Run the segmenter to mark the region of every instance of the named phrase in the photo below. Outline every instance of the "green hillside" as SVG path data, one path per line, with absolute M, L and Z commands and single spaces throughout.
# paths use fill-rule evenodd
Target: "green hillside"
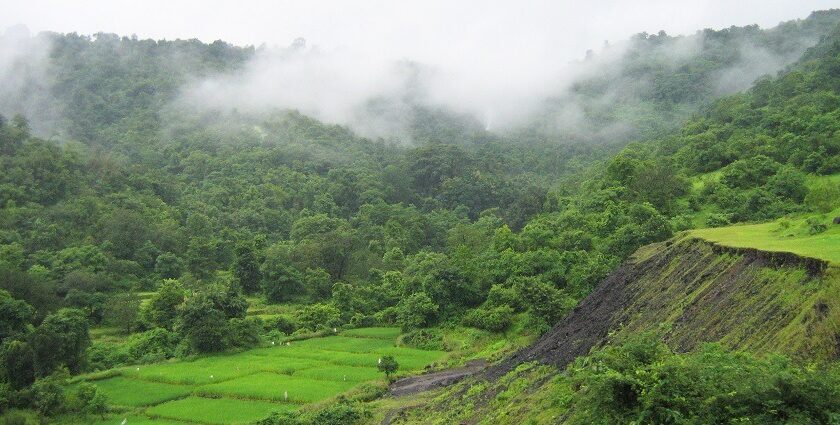
M 755 25 L 703 30 L 684 36 L 642 33 L 587 55 L 546 86 L 510 126 L 495 128 L 488 117 L 458 111 L 427 86 L 447 75 L 409 58 L 392 65 L 403 75 L 380 94 L 356 103 L 344 118 L 331 121 L 303 106 L 207 105 L 189 96 L 197 86 L 247 102 L 278 88 L 271 83 L 251 93 L 235 83 L 268 69 L 327 53 L 300 40 L 286 48 L 235 46 L 222 41 L 156 40 L 110 34 L 0 34 L 0 190 L 0 423 L 170 423 L 290 425 L 389 423 L 804 423 L 840 424 L 840 225 L 833 222 L 840 214 L 840 10 L 826 10 L 764 29 Z M 339 106 L 343 81 L 325 81 L 326 86 L 300 88 Z M 392 369 L 417 384 L 401 398 L 387 391 Z M 374 137 L 364 130 L 384 122 L 399 131 Z M 474 373 L 451 388 L 437 388 Z
M 794 219 L 783 219 L 767 223 L 692 230 L 689 234 L 726 246 L 745 248 L 753 248 L 765 251 L 780 252 L 789 252 L 801 256 L 815 258 L 827 261 L 836 266 L 840 265 L 840 225 L 833 224 L 833 218 L 840 215 L 840 210 L 836 210 L 829 214 L 801 217 Z

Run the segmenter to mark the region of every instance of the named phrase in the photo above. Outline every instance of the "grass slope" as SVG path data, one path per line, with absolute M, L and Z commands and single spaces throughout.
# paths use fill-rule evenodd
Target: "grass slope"
M 689 234 L 726 246 L 742 248 L 753 248 L 765 251 L 780 252 L 788 252 L 803 256 L 825 260 L 835 265 L 840 265 L 840 225 L 832 224 L 832 218 L 840 215 L 840 208 L 827 215 L 804 217 L 796 219 L 783 219 L 768 223 L 730 226 L 726 227 L 692 230 Z M 817 234 L 809 234 L 808 218 L 815 219 L 827 226 L 827 231 Z

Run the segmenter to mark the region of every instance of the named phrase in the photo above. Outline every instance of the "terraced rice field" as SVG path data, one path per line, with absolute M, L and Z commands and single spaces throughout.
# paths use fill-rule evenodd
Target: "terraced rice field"
M 112 406 L 126 412 L 106 419 L 100 423 L 118 423 L 127 418 L 126 425 L 154 423 L 245 424 L 265 417 L 273 412 L 293 410 L 306 404 L 332 398 L 363 383 L 383 379 L 383 375 L 376 368 L 379 357 L 392 354 L 400 365 L 400 371 L 416 371 L 441 358 L 444 353 L 393 346 L 400 330 L 393 328 L 366 328 L 347 331 L 339 335 L 285 343 L 235 354 L 203 357 L 192 361 L 169 362 L 120 368 L 116 376 L 92 381 L 107 395 Z

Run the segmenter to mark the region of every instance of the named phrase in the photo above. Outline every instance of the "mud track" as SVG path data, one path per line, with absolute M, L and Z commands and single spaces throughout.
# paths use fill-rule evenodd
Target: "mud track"
M 487 367 L 487 362 L 484 360 L 475 360 L 467 363 L 464 367 L 449 369 L 438 372 L 430 373 L 401 379 L 391 384 L 389 391 L 392 396 L 397 397 L 409 395 L 441 387 L 450 385 L 459 381 L 466 377 L 473 375 Z

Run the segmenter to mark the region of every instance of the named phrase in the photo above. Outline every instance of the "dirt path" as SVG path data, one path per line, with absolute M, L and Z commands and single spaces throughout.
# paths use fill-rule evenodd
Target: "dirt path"
M 402 379 L 397 381 L 390 385 L 389 392 L 391 396 L 396 397 L 407 396 L 453 384 L 464 378 L 475 374 L 483 370 L 487 367 L 487 363 L 484 359 L 469 361 L 464 367 L 449 369 L 441 371 Z M 416 405 L 390 410 L 382 421 L 382 425 L 390 425 L 392 420 L 404 410 L 416 407 Z
M 487 366 L 487 362 L 483 359 L 470 361 L 464 367 L 449 369 L 437 372 L 405 378 L 392 383 L 389 389 L 391 395 L 397 397 L 413 394 L 453 384 L 468 376 L 472 375 L 482 370 Z

